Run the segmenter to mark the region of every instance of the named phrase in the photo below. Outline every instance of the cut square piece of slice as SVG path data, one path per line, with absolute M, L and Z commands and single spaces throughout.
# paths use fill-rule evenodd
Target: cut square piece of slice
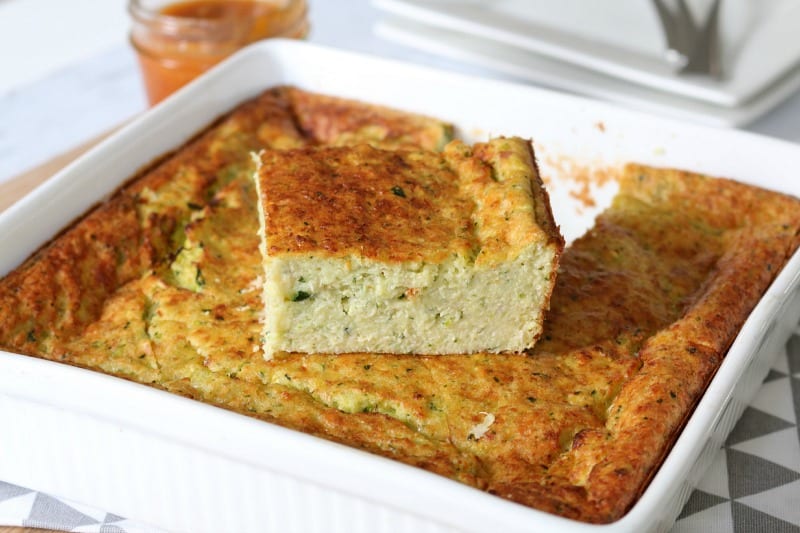
M 553 220 L 546 191 L 539 176 L 530 142 L 517 138 L 499 138 L 470 147 L 459 141 L 450 142 L 441 153 L 429 151 L 388 151 L 365 145 L 345 147 L 315 147 L 284 151 L 266 151 L 259 154 L 256 176 L 264 269 L 264 355 L 269 360 L 276 352 L 343 353 L 354 352 L 440 354 L 520 352 L 532 346 L 542 331 L 543 316 L 547 308 L 564 242 Z

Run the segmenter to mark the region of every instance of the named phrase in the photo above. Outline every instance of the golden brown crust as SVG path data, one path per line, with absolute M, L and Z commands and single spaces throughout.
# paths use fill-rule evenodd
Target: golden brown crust
M 548 196 L 539 174 L 531 143 L 518 138 L 499 137 L 484 143 L 477 143 L 471 149 L 456 140 L 445 148 L 444 156 L 460 176 L 460 187 L 476 204 L 473 217 L 476 235 L 480 248 L 476 264 L 496 265 L 512 259 L 527 245 L 537 243 L 543 247 L 553 245 L 556 252 L 552 271 L 554 276 L 557 262 L 564 245 L 563 238 L 553 219 Z
M 265 213 L 268 254 L 312 254 L 336 256 L 354 255 L 385 261 L 436 261 L 453 253 L 469 255 L 476 246 L 472 225 L 473 201 L 460 193 L 458 179 L 436 152 L 400 152 L 380 150 L 367 145 L 350 147 L 315 148 L 287 151 L 267 151 L 262 154 L 260 180 Z
M 106 299 L 121 285 L 138 277 L 164 260 L 177 248 L 185 224 L 193 212 L 206 203 L 213 190 L 226 182 L 239 166 L 250 164 L 248 152 L 264 146 L 259 136 L 259 126 L 267 123 L 283 132 L 283 137 L 303 139 L 295 128 L 287 102 L 279 97 L 277 91 L 268 91 L 258 98 L 244 104 L 224 120 L 122 190 L 9 275 L 0 286 L 0 345 L 28 353 L 48 352 L 75 335 L 97 318 Z
M 453 254 L 475 259 L 476 264 L 498 264 L 512 259 L 531 243 L 555 244 L 559 254 L 564 242 L 553 219 L 547 194 L 540 179 L 530 143 L 517 138 L 498 138 L 471 148 L 458 141 L 451 142 L 441 155 L 430 151 L 385 150 L 366 145 L 346 147 L 310 147 L 287 151 L 269 150 L 260 155 L 259 181 L 265 218 L 266 246 L 268 255 L 293 254 L 315 254 L 319 256 L 356 256 L 392 262 L 417 261 L 439 262 Z
M 101 206 L 79 225 L 67 232 L 50 246 L 27 261 L 24 265 L 8 275 L 0 288 L 0 345 L 12 346 L 19 350 L 30 351 L 38 344 L 49 345 L 56 332 L 72 336 L 97 317 L 108 296 L 120 285 L 135 278 L 149 264 L 162 243 L 153 243 L 153 234 L 143 235 L 132 197 L 121 197 L 117 201 Z M 120 227 L 108 227 L 104 222 L 109 219 L 120 221 Z
M 740 184 L 679 171 L 630 165 L 622 178 L 620 194 L 591 230 L 565 250 L 543 337 L 530 355 L 380 356 L 371 354 L 286 356 L 266 363 L 252 349 L 259 331 L 257 221 L 249 167 L 230 167 L 231 161 L 249 160 L 249 147 L 281 149 L 320 143 L 344 143 L 366 128 L 368 141 L 374 139 L 366 117 L 373 109 L 276 89 L 258 99 L 85 218 L 0 282 L 0 346 L 110 373 L 425 468 L 532 507 L 588 522 L 610 522 L 622 516 L 643 490 L 702 393 L 753 305 L 799 244 L 800 201 Z M 387 139 L 401 146 L 415 135 L 410 130 Z M 494 417 L 485 433 L 476 429 L 486 422 L 486 412 Z M 492 161 L 495 153 L 488 147 L 476 151 Z M 143 254 L 132 253 L 144 243 L 150 243 Z M 548 213 L 539 213 L 539 223 L 546 226 Z
M 286 89 L 287 98 L 291 102 L 298 127 L 308 136 L 320 144 L 336 146 L 354 144 L 358 142 L 368 142 L 374 146 L 381 147 L 439 150 L 453 137 L 453 129 L 450 124 L 424 116 L 399 111 L 386 107 L 299 90 L 291 87 Z
M 557 243 L 559 249 L 563 251 L 564 244 L 564 240 L 559 228 L 555 221 L 552 211 L 549 195 L 542 180 L 537 161 L 533 150 L 532 141 L 526 144 L 526 151 L 525 158 L 534 171 L 531 177 L 531 183 L 532 195 L 534 199 L 534 211 L 536 226 L 542 229 L 553 241 Z M 505 156 L 501 153 L 501 157 Z
M 710 380 L 748 314 L 776 273 L 775 265 L 783 265 L 797 248 L 800 225 L 800 202 L 796 199 L 735 183 L 681 171 L 630 165 L 626 169 L 614 207 L 601 217 L 595 230 L 606 227 L 618 236 L 601 244 L 600 253 L 592 252 L 591 257 L 606 264 L 588 271 L 626 274 L 645 267 L 643 278 L 658 282 L 665 307 L 653 306 L 654 287 L 639 287 L 639 303 L 625 298 L 616 288 L 630 290 L 630 283 L 601 281 L 587 293 L 568 289 L 570 303 L 600 302 L 614 314 L 602 317 L 619 329 L 614 341 L 621 345 L 631 343 L 637 355 L 639 368 L 627 379 L 609 405 L 605 427 L 585 433 L 573 442 L 572 453 L 562 456 L 550 472 L 571 478 L 587 490 L 582 512 L 589 521 L 610 522 L 620 517 L 637 499 Z M 640 246 L 645 255 L 657 258 L 671 271 L 654 270 L 658 265 L 626 259 L 632 246 Z M 574 244 L 575 253 L 586 247 L 598 249 L 591 233 Z M 628 312 L 642 316 L 636 331 L 626 326 Z M 553 498 L 535 493 L 525 496 L 533 506 Z M 566 272 L 574 268 L 573 259 L 587 260 L 568 253 L 563 264 Z M 581 331 L 591 330 L 583 312 L 574 310 L 582 322 Z M 558 281 L 567 284 L 579 282 L 569 274 Z M 552 305 L 561 312 L 565 311 L 560 300 Z M 601 292 L 608 297 L 595 300 Z

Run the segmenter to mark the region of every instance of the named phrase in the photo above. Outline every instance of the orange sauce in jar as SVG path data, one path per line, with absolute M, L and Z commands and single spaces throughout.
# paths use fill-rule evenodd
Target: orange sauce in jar
M 149 102 L 153 105 L 161 100 L 243 46 L 259 40 L 271 37 L 304 38 L 308 31 L 307 8 L 305 0 L 186 0 L 173 3 L 154 0 L 130 0 L 129 10 L 133 19 L 131 41 L 137 53 Z

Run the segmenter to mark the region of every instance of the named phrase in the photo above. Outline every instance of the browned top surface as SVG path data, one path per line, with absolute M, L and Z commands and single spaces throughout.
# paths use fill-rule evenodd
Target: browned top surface
M 357 256 L 385 261 L 420 261 L 439 262 L 455 254 L 480 262 L 495 264 L 519 252 L 522 247 L 532 242 L 548 243 L 561 240 L 550 213 L 546 194 L 541 187 L 529 143 L 518 138 L 498 138 L 470 149 L 458 140 L 451 143 L 442 152 L 379 149 L 368 145 L 336 147 L 309 147 L 291 150 L 267 150 L 261 154 L 258 177 L 265 219 L 267 250 L 270 255 L 297 254 L 320 256 Z
M 345 99 L 312 93 L 300 90 L 289 88 L 286 93 L 293 110 L 293 114 L 299 130 L 309 137 L 324 145 L 349 145 L 365 142 L 377 147 L 394 148 L 402 147 L 414 149 L 441 150 L 453 135 L 453 127 L 448 123 L 382 106 L 368 106 Z
M 273 90 L 236 114 L 67 232 L 0 283 L 0 346 L 121 376 L 421 467 L 536 508 L 582 520 L 605 523 L 619 518 L 638 497 L 719 364 L 747 314 L 796 247 L 800 228 L 800 205 L 796 199 L 690 173 L 629 166 L 618 197 L 587 234 L 565 250 L 543 337 L 529 356 L 459 356 L 295 355 L 266 362 L 251 348 L 258 342 L 260 302 L 255 280 L 262 269 L 248 150 L 315 143 L 299 129 L 285 92 Z M 488 411 L 496 420 L 480 439 L 472 433 Z M 187 268 L 196 284 L 185 285 Z
M 471 218 L 475 207 L 474 200 L 461 192 L 459 179 L 440 154 L 433 152 L 402 152 L 381 150 L 365 145 L 355 147 L 313 148 L 288 151 L 266 151 L 261 155 L 262 164 L 259 177 L 265 211 L 268 254 L 356 255 L 374 259 L 398 261 L 439 261 L 452 253 L 469 256 L 478 245 Z

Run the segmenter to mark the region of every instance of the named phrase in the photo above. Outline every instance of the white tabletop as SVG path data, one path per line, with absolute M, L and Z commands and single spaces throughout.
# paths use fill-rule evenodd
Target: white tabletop
M 146 101 L 133 52 L 127 42 L 128 19 L 123 0 L 0 0 L 0 183 L 98 135 L 146 109 Z M 800 337 L 795 337 L 795 348 L 779 356 L 771 374 L 738 427 L 675 526 L 675 531 L 744 531 L 736 522 L 753 518 L 742 514 L 742 505 L 767 517 L 751 526 L 763 530 L 800 531 L 800 453 L 796 412 L 800 406 Z M 311 0 L 311 42 L 465 73 L 514 80 L 488 69 L 450 61 L 381 40 L 372 31 L 381 14 L 366 0 Z M 800 92 L 745 129 L 800 144 Z M 769 487 L 766 503 L 755 502 L 751 493 L 742 495 L 732 472 L 738 468 L 771 469 L 769 475 L 779 476 L 782 484 Z M 22 488 L 14 488 L 0 481 L 0 526 L 15 501 L 30 500 L 24 513 L 36 514 L 36 500 L 53 505 L 46 497 Z M 96 518 L 98 531 L 104 523 L 129 531 L 120 517 L 77 504 L 72 509 Z M 749 457 L 764 458 L 754 449 L 755 440 L 778 454 L 761 463 Z M 787 430 L 793 437 L 783 445 L 766 438 Z

